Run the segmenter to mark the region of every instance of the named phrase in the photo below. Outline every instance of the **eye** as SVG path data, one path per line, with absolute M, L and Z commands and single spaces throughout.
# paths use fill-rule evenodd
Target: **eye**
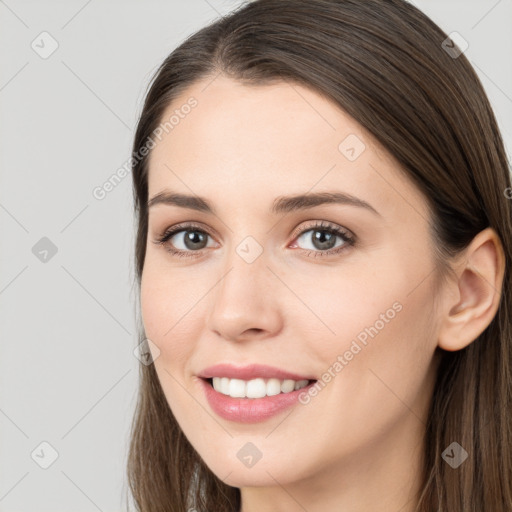
M 153 242 L 165 246 L 166 250 L 172 254 L 181 257 L 193 257 L 199 252 L 207 247 L 209 234 L 203 229 L 198 226 L 190 224 L 174 226 Z
M 294 245 L 298 245 L 301 249 L 308 251 L 308 256 L 314 252 L 314 257 L 328 255 L 337 254 L 355 244 L 355 238 L 346 231 L 338 226 L 328 223 L 321 222 L 310 226 L 306 229 L 299 232 Z M 306 246 L 301 247 L 302 243 Z

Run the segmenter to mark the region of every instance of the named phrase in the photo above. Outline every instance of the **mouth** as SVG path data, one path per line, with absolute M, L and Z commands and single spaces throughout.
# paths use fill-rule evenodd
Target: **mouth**
M 302 379 L 298 380 L 257 377 L 247 381 L 241 379 L 215 376 L 215 377 L 202 376 L 198 380 L 201 384 L 206 399 L 212 411 L 223 419 L 238 423 L 254 423 L 263 422 L 279 414 L 292 407 L 297 407 L 299 403 L 303 403 L 300 398 L 303 393 L 309 393 L 309 389 L 313 387 L 317 381 L 316 379 Z
M 245 380 L 225 377 L 212 377 L 210 378 L 200 378 L 204 381 L 217 392 L 228 397 L 235 398 L 245 398 L 251 400 L 291 393 L 305 388 L 317 382 L 317 379 L 303 379 L 299 380 L 270 378 L 266 379 L 262 378 L 257 378 L 249 380 Z
M 302 402 L 301 397 L 304 393 L 309 393 L 309 389 L 317 382 L 313 374 L 305 374 L 295 373 L 283 368 L 256 363 L 243 366 L 227 363 L 221 363 L 203 369 L 197 376 L 203 390 L 204 395 L 212 411 L 226 420 L 242 423 L 252 423 L 264 421 Z

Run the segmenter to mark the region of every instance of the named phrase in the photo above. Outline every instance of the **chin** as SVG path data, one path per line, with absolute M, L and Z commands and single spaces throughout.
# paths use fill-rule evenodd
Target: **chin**
M 211 454 L 211 456 L 202 459 L 215 476 L 228 485 L 239 488 L 246 487 L 272 487 L 276 485 L 276 480 L 281 485 L 286 485 L 300 479 L 304 478 L 304 474 L 299 474 L 293 469 L 297 470 L 297 463 L 293 464 L 293 459 L 288 457 L 274 457 L 265 459 L 264 455 L 255 463 L 252 466 L 246 465 L 235 455 L 233 459 L 227 459 L 224 455 L 221 459 L 217 454 Z

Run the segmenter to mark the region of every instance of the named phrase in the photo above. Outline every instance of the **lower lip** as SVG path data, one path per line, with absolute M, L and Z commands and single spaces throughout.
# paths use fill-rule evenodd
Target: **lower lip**
M 209 382 L 201 378 L 200 381 L 210 406 L 215 413 L 224 419 L 241 423 L 254 423 L 263 421 L 280 413 L 290 407 L 297 404 L 300 393 L 307 392 L 309 388 L 316 383 L 313 382 L 303 388 L 287 393 L 281 393 L 277 395 L 254 399 L 248 398 L 233 398 L 216 391 Z

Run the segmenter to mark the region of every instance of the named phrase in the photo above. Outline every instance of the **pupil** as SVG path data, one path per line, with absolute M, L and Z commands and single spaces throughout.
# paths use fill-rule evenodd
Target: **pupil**
M 201 233 L 194 231 L 190 231 L 186 233 L 185 240 L 185 244 L 188 249 L 198 249 L 197 244 L 200 244 L 205 241 L 205 237 L 203 233 Z M 203 247 L 198 247 L 201 248 Z
M 314 231 L 313 242 L 316 248 L 321 249 L 329 249 L 335 246 L 335 238 L 334 234 L 328 232 L 322 231 Z

